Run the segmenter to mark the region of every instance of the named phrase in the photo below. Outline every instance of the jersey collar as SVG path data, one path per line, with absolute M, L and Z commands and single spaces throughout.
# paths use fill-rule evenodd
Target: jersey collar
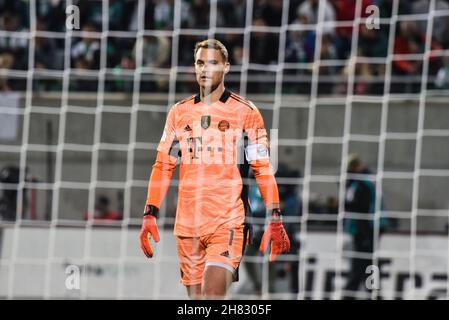
M 220 102 L 225 103 L 228 99 L 230 97 L 231 93 L 229 90 L 225 89 L 223 93 L 219 99 Z M 195 95 L 194 102 L 196 104 L 200 102 L 201 100 L 200 95 L 199 93 Z

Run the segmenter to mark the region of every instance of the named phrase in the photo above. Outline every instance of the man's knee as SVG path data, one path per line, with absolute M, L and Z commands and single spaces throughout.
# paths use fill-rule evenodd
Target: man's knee
M 205 299 L 209 300 L 220 299 L 224 299 L 226 295 L 226 289 L 220 288 L 219 288 L 216 286 L 205 286 L 202 291 L 202 295 L 204 298 Z
M 199 285 L 192 285 L 186 286 L 189 298 L 193 300 L 200 300 L 203 298 L 202 295 L 202 288 L 201 284 L 197 284 Z

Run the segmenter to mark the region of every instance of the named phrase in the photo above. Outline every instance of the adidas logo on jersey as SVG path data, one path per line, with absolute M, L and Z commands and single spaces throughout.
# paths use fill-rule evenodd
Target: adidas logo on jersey
M 184 128 L 184 132 L 192 131 L 191 127 L 188 125 Z
M 230 256 L 229 251 L 226 251 L 222 253 L 219 255 L 229 258 Z

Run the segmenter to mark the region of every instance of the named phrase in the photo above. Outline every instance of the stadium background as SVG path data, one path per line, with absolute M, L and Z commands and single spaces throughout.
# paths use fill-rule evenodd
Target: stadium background
M 162 209 L 161 227 L 163 233 L 155 259 L 148 262 L 140 252 L 137 238 L 149 175 L 169 105 L 197 90 L 192 67 L 194 42 L 210 37 L 222 40 L 229 50 L 232 67 L 225 86 L 248 97 L 260 108 L 272 136 L 277 136 L 278 182 L 282 190 L 295 190 L 296 203 L 285 222 L 294 226 L 302 245 L 299 253 L 286 256 L 280 260 L 300 262 L 300 294 L 289 293 L 288 282 L 291 276 L 279 263 L 273 293 L 269 285 L 267 257 L 246 257 L 261 264 L 262 298 L 338 298 L 349 261 L 341 254 L 347 238 L 343 231 L 344 212 L 338 206 L 347 155 L 356 151 L 373 171 L 385 203 L 384 215 L 392 222 L 376 256 L 385 263 L 382 293 L 386 298 L 448 298 L 449 243 L 448 236 L 449 209 L 449 113 L 447 105 L 449 82 L 449 5 L 448 1 L 348 0 L 319 1 L 320 11 L 310 10 L 311 0 L 250 0 L 172 1 L 168 0 L 52 1 L 0 1 L 0 166 L 2 170 L 2 218 L 0 230 L 0 297 L 12 298 L 187 298 L 179 279 L 174 239 L 171 233 L 176 206 L 176 178 Z M 93 212 L 98 197 L 108 197 L 111 208 L 121 216 L 119 220 L 86 220 L 86 212 Z M 241 268 L 241 281 L 232 288 L 232 298 L 257 298 L 245 268 Z M 78 5 L 81 30 L 66 31 L 66 6 Z M 80 290 L 67 289 L 67 265 L 80 268 Z M 379 29 L 369 29 L 367 6 L 379 7 Z

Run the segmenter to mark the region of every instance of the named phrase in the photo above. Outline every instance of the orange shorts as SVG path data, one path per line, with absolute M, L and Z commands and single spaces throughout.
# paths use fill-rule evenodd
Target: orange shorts
M 244 225 L 233 228 L 225 227 L 220 227 L 212 234 L 205 235 L 200 237 L 187 237 L 177 236 L 177 246 L 181 275 L 181 282 L 184 286 L 201 284 L 204 270 L 208 265 L 222 267 L 233 273 L 235 282 L 238 278 L 237 274 L 239 265 L 242 258 L 244 237 Z

